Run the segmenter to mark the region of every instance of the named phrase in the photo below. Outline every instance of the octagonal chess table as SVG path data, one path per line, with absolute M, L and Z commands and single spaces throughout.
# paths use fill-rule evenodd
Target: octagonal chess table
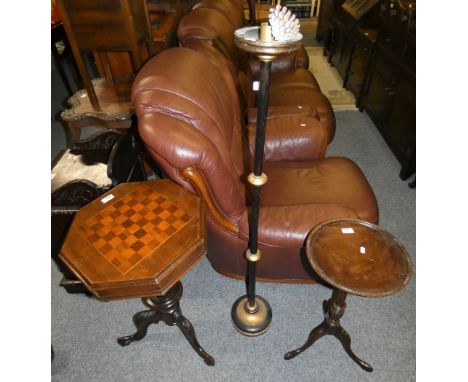
M 119 185 L 83 207 L 77 212 L 61 250 L 59 257 L 82 282 L 89 291 L 100 300 L 105 301 L 134 298 L 140 298 L 149 309 L 134 314 L 133 321 L 137 329 L 135 334 L 118 338 L 118 343 L 124 346 L 141 339 L 145 336 L 149 325 L 161 321 L 171 326 L 178 326 L 193 348 L 208 365 L 214 365 L 214 360 L 198 343 L 193 326 L 182 314 L 179 302 L 183 292 L 181 278 L 194 267 L 206 253 L 205 226 L 202 200 L 168 179 L 151 181 L 126 183 Z

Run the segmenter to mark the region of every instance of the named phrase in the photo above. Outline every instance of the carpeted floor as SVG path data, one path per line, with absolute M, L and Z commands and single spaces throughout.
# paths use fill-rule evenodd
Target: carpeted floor
M 224 277 L 216 273 L 205 259 L 183 279 L 184 295 L 181 302 L 183 312 L 194 326 L 200 343 L 217 361 L 214 367 L 207 367 L 189 345 L 178 329 L 161 324 L 151 327 L 146 338 L 125 348 L 118 346 L 116 337 L 134 332 L 132 315 L 145 307 L 137 299 L 105 303 L 83 295 L 71 295 L 59 286 L 61 276 L 53 262 L 51 271 L 52 307 L 52 342 L 56 356 L 51 369 L 53 381 L 242 381 L 415 381 L 415 275 L 406 289 L 394 296 L 376 299 L 350 296 L 342 324 L 350 333 L 354 352 L 374 367 L 374 372 L 369 374 L 360 369 L 346 354 L 337 340 L 331 337 L 322 338 L 306 352 L 291 361 L 282 360 L 284 353 L 303 344 L 312 328 L 322 320 L 321 303 L 330 296 L 330 290 L 322 286 L 283 285 L 259 283 L 256 290 L 270 302 L 273 312 L 273 322 L 267 333 L 257 338 L 244 337 L 235 330 L 230 321 L 230 309 L 234 300 L 244 293 L 244 283 Z M 362 168 L 377 196 L 381 217 L 381 225 L 392 232 L 409 250 L 415 263 L 415 192 L 398 178 L 399 164 L 366 114 L 354 111 L 336 112 L 337 124 L 336 136 L 329 149 L 329 155 L 339 155 L 351 158 Z

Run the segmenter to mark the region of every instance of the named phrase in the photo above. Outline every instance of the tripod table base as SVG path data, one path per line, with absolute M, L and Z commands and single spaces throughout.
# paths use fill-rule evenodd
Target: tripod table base
M 117 341 L 121 346 L 126 346 L 133 342 L 140 340 L 146 336 L 148 327 L 152 323 L 156 324 L 162 321 L 170 326 L 177 325 L 191 345 L 208 366 L 213 366 L 215 363 L 213 357 L 206 352 L 200 345 L 197 340 L 193 326 L 182 314 L 179 302 L 183 292 L 182 284 L 179 281 L 165 296 L 152 298 L 143 298 L 143 303 L 151 309 L 136 313 L 132 319 L 137 329 L 135 334 L 118 338 Z
M 347 293 L 335 289 L 331 299 L 323 302 L 324 313 L 325 317 L 323 322 L 313 329 L 309 335 L 308 339 L 302 347 L 291 351 L 285 354 L 284 359 L 289 360 L 295 357 L 310 347 L 320 338 L 326 335 L 332 335 L 340 341 L 347 354 L 365 371 L 372 372 L 373 368 L 366 362 L 357 357 L 351 349 L 351 339 L 348 333 L 342 327 L 340 323 L 340 319 L 343 315 L 346 307 L 345 301 Z

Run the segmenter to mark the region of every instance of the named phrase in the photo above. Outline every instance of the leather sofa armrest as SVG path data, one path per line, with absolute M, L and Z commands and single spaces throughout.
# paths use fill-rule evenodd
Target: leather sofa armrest
M 301 161 L 316 160 L 324 158 L 326 151 L 328 140 L 328 134 L 326 129 L 318 119 L 312 117 L 296 116 L 281 116 L 283 117 L 272 118 L 267 120 L 264 152 L 265 152 L 264 161 L 269 162 L 292 161 Z M 253 158 L 255 146 L 255 140 L 256 124 L 248 124 L 248 133 L 249 147 Z
M 308 70 L 309 66 L 309 57 L 305 48 L 303 46 L 297 50 L 295 56 L 295 68 L 303 68 L 307 70 Z
M 280 117 L 292 116 L 301 117 L 318 117 L 318 113 L 316 109 L 309 105 L 298 106 L 294 105 L 289 105 L 285 106 L 272 106 L 268 107 L 267 112 L 267 120 Z M 257 116 L 258 108 L 248 108 L 247 112 L 248 124 L 255 124 L 257 121 Z
M 294 71 L 295 69 L 302 68 L 308 70 L 309 64 L 309 58 L 306 51 L 303 46 L 296 51 L 289 54 L 282 55 L 277 57 L 272 63 L 271 71 L 272 73 L 286 71 Z M 254 79 L 258 79 L 260 72 L 260 60 L 254 56 L 250 54 L 249 61 L 249 68 L 251 72 Z
M 307 235 L 311 229 L 318 224 L 329 219 L 344 218 L 358 219 L 357 213 L 350 208 L 334 203 L 318 203 L 311 204 L 284 206 L 261 207 L 259 214 L 258 241 L 262 245 L 289 247 L 296 248 L 302 248 Z M 247 211 L 241 218 L 239 222 L 239 229 L 238 234 L 240 238 L 247 239 L 249 231 L 248 224 Z

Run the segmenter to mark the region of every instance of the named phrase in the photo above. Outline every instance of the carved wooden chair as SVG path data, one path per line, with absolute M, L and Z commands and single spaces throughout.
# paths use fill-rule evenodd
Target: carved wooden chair
M 79 139 L 81 127 L 92 122 L 111 128 L 130 128 L 132 109 L 129 99 L 131 82 L 136 73 L 148 57 L 154 55 L 154 49 L 145 0 L 59 0 L 58 4 L 63 19 L 63 23 L 85 90 L 76 93 L 69 101 L 73 109 L 64 111 L 62 117 L 69 127 L 72 143 Z M 133 71 L 130 76 L 122 76 L 111 69 L 116 67 L 108 64 L 108 52 L 118 52 L 129 56 Z M 89 68 L 85 61 L 85 54 L 92 54 L 99 58 L 100 71 L 105 73 L 105 79 L 92 81 Z
M 57 257 L 60 248 L 75 214 L 80 208 L 103 194 L 118 184 L 122 183 L 147 180 L 147 174 L 144 167 L 138 142 L 133 134 L 123 134 L 113 130 L 107 130 L 96 134 L 75 144 L 73 148 L 64 150 L 59 154 L 52 164 L 51 178 L 51 242 L 52 256 L 57 263 L 64 275 L 61 285 L 65 287 L 68 292 L 84 292 L 80 282 L 61 264 Z

